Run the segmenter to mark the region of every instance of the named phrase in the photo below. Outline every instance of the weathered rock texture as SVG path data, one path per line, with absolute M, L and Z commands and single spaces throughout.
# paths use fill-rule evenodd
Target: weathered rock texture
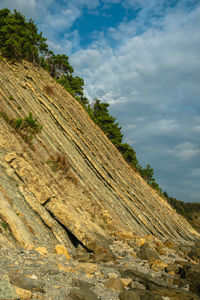
M 0 109 L 12 118 L 26 117 L 31 111 L 43 128 L 42 132 L 35 137 L 31 145 L 27 144 L 22 138 L 10 125 L 0 118 L 0 211 L 1 227 L 0 240 L 5 243 L 16 244 L 16 242 L 24 247 L 30 248 L 42 245 L 53 249 L 58 242 L 70 248 L 79 244 L 95 252 L 103 252 L 113 238 L 134 234 L 142 236 L 150 233 L 160 238 L 184 239 L 191 240 L 198 237 L 197 232 L 187 223 L 185 219 L 176 213 L 165 200 L 158 196 L 156 192 L 151 189 L 142 178 L 129 167 L 117 150 L 97 126 L 93 122 L 81 106 L 59 85 L 42 69 L 27 62 L 20 64 L 9 64 L 5 61 L 0 61 Z M 67 171 L 63 172 L 62 168 L 56 172 L 51 169 L 52 165 L 56 163 L 57 153 L 69 162 Z

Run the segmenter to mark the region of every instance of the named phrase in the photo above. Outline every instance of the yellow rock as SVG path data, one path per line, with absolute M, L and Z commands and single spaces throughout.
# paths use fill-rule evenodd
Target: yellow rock
M 198 265 L 199 263 L 200 262 L 196 262 L 196 261 L 192 259 L 188 260 L 193 264 L 194 264 Z
M 71 272 L 74 273 L 75 271 L 73 268 L 69 267 L 65 267 L 60 264 L 58 264 L 58 269 L 61 271 L 67 272 Z
M 165 267 L 169 266 L 164 262 L 160 260 L 156 260 L 150 265 L 151 269 L 152 269 L 156 271 L 160 271 L 165 269 Z
M 6 162 L 10 163 L 12 160 L 16 159 L 17 155 L 15 151 L 7 154 L 6 154 L 4 158 Z
M 170 272 L 167 273 L 174 276 L 175 276 L 175 272 L 174 271 L 170 271 Z
M 137 238 L 135 242 L 139 245 L 137 246 L 141 247 L 145 242 L 146 244 L 146 239 L 142 238 L 138 238 L 138 240 Z
M 132 279 L 130 278 L 120 278 L 125 288 L 132 282 Z
M 26 243 L 24 246 L 25 249 L 29 250 L 33 250 L 34 249 L 34 245 L 29 243 Z
M 38 247 L 34 249 L 40 254 L 43 255 L 47 255 L 48 253 L 47 249 L 44 247 Z
M 63 245 L 59 244 L 58 243 L 55 247 L 55 250 L 58 255 L 64 254 L 65 255 L 67 259 L 71 259 L 71 258 L 67 250 Z
M 119 275 L 116 273 L 108 273 L 108 275 L 107 275 L 109 279 L 114 278 L 119 278 Z
M 17 295 L 18 295 L 21 300 L 26 300 L 31 299 L 32 295 L 32 292 L 28 290 L 23 289 L 15 286 L 15 291 Z
M 165 250 L 161 247 L 159 245 L 156 249 L 159 255 L 161 255 L 165 254 Z
M 96 272 L 97 271 L 99 271 L 99 269 L 98 265 L 91 263 L 79 263 L 77 267 L 76 268 L 77 271 L 81 272 L 85 272 L 87 274 L 92 274 Z
M 155 240 L 155 236 L 151 235 L 153 234 L 149 234 L 143 237 L 147 240 L 145 241 L 154 241 Z
M 137 254 L 134 252 L 130 252 L 130 255 L 135 258 L 137 258 Z
M 123 232 L 119 232 L 119 235 L 124 238 L 127 239 L 132 239 L 134 237 L 134 233 L 131 231 L 125 231 Z
M 174 248 L 174 245 L 173 241 L 168 240 L 167 239 L 164 243 L 165 246 L 171 249 Z
M 33 274 L 34 275 L 27 275 L 25 276 L 32 279 L 36 279 L 37 281 L 38 277 L 37 276 Z
M 102 271 L 96 271 L 95 274 L 96 277 L 103 279 L 105 279 L 105 275 L 102 273 L 100 272 Z
M 91 274 L 86 274 L 86 277 L 91 278 L 95 277 Z

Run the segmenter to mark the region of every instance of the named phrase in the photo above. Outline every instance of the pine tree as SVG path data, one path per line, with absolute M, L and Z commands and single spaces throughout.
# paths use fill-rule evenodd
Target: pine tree
M 140 166 L 138 160 L 136 156 L 136 151 L 127 143 L 123 143 L 125 144 L 121 144 L 117 145 L 117 148 L 122 154 L 124 158 L 130 165 L 131 166 L 135 168 L 135 169 L 139 171 L 141 167 Z
M 116 118 L 112 117 L 109 113 L 108 109 L 109 105 L 108 103 L 104 103 L 99 100 L 100 99 L 95 99 L 93 105 L 93 118 L 94 122 L 98 125 L 111 141 L 114 145 L 117 145 L 121 143 L 122 142 L 122 138 L 123 136 L 121 132 L 121 127 L 119 127 L 119 123 L 116 122 Z
M 45 53 L 47 49 L 46 39 L 42 37 L 42 33 L 38 33 L 37 27 L 32 20 L 26 21 L 25 17 L 21 13 L 14 10 L 14 13 L 12 13 L 7 9 L 2 9 L 0 12 L 0 51 L 3 56 L 8 58 L 17 60 L 26 59 L 33 62 L 39 62 L 39 58 L 40 54 Z

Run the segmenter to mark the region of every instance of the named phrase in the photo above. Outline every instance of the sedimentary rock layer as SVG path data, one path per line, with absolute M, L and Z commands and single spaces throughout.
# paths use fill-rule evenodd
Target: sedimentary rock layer
M 198 234 L 186 221 L 172 209 L 170 205 L 153 190 L 148 185 L 135 171 L 131 169 L 113 145 L 102 132 L 91 120 L 80 104 L 60 85 L 55 82 L 46 71 L 27 62 L 11 64 L 3 60 L 0 64 L 0 111 L 5 113 L 11 118 L 24 118 L 31 112 L 43 127 L 42 132 L 34 137 L 31 145 L 27 144 L 24 140 L 4 119 L 0 117 L 0 199 L 1 203 L 0 216 L 3 225 L 7 223 L 10 234 L 6 237 L 13 245 L 16 241 L 24 245 L 37 245 L 42 244 L 52 248 L 58 241 L 66 245 L 79 244 L 92 251 L 98 251 L 119 235 L 128 234 L 146 235 L 150 233 L 160 238 L 184 239 L 188 240 L 197 238 Z M 54 169 L 60 159 L 67 169 L 60 168 Z M 10 207 L 6 214 L 4 207 Z M 18 235 L 14 229 L 18 225 Z M 23 231 L 23 238 L 19 233 Z M 8 211 L 13 212 L 8 216 Z

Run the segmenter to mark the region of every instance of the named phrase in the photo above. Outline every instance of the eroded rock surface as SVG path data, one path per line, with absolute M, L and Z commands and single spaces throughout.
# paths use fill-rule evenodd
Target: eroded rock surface
M 199 293 L 199 284 L 197 280 L 191 284 L 191 268 L 183 267 L 181 257 L 185 263 L 199 264 L 199 248 L 194 244 L 199 235 L 185 220 L 172 209 L 170 205 L 148 186 L 144 180 L 130 168 L 113 145 L 89 117 L 82 107 L 59 85 L 42 69 L 27 62 L 10 64 L 3 59 L 0 63 L 0 111 L 10 118 L 24 118 L 31 112 L 43 127 L 42 132 L 34 137 L 31 143 L 27 143 L 22 137 L 4 118 L 0 117 L 0 248 L 2 275 L 0 282 L 4 294 L 0 299 L 4 299 L 9 295 L 15 299 L 26 297 L 36 299 L 71 299 L 84 298 L 88 288 L 92 291 L 87 293 L 93 299 L 117 299 L 121 290 L 134 290 L 127 293 L 127 297 L 132 294 L 143 299 L 159 299 L 166 296 L 166 291 L 170 283 L 180 289 L 176 291 L 172 286 L 171 297 L 177 298 L 179 294 L 185 297 L 179 299 L 190 299 L 191 295 Z M 19 284 L 23 279 L 27 275 L 27 284 L 38 286 L 38 291 Z M 73 286 L 72 279 L 82 280 L 91 285 Z M 151 278 L 152 274 L 160 280 L 163 274 L 165 284 L 159 285 Z M 133 264 L 145 274 L 141 275 L 131 268 Z M 181 284 L 188 284 L 189 290 L 182 290 Z M 16 278 L 10 271 L 16 270 Z M 120 299 L 125 297 L 122 291 Z M 111 287 L 120 286 L 119 290 Z M 197 269 L 195 274 L 199 274 Z
M 0 117 L 0 166 L 1 176 L 0 180 L 1 206 L 0 217 L 4 223 L 8 224 L 8 228 L 17 242 L 28 247 L 42 242 L 47 246 L 54 246 L 57 241 L 69 246 L 72 240 L 76 243 L 80 242 L 92 252 L 97 247 L 107 248 L 113 238 L 118 238 L 122 233 L 131 232 L 140 235 L 152 234 L 161 238 L 169 237 L 177 239 L 194 239 L 198 235 L 185 220 L 174 211 L 166 201 L 158 196 L 145 182 L 142 178 L 129 167 L 115 148 L 100 130 L 90 119 L 88 115 L 76 101 L 42 69 L 26 62 L 22 64 L 12 64 L 2 61 L 0 65 L 0 110 L 7 114 L 10 118 L 25 118 L 31 111 L 43 128 L 42 133 L 35 137 L 30 147 L 14 129 Z M 64 161 L 68 163 L 68 170 L 65 174 L 61 168 L 54 172 L 51 164 L 55 163 L 58 155 L 64 157 Z M 47 94 L 47 86 L 51 87 L 51 93 Z M 16 227 L 20 228 L 17 234 Z M 71 239 L 67 238 L 71 234 Z M 7 211 L 5 215 L 5 206 Z

